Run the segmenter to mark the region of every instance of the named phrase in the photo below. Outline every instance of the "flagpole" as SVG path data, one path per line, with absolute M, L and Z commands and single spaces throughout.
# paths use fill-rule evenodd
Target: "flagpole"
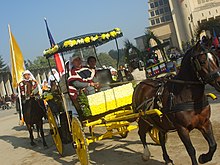
M 11 60 L 14 66 L 15 76 L 16 82 L 17 84 L 18 80 L 17 68 L 15 60 L 14 47 L 13 46 L 11 32 L 10 26 L 8 23 L 9 36 L 10 40 L 11 50 L 12 54 L 11 52 L 12 58 L 11 56 L 12 60 Z M 19 103 L 21 114 L 21 121 L 23 118 L 23 114 L 22 107 L 21 98 L 20 89 L 21 88 L 17 87 L 18 89 L 18 93 Z
M 67 101 L 63 93 L 61 91 L 61 96 L 63 101 L 64 109 L 66 114 L 68 126 L 69 128 L 70 133 L 71 131 L 71 126 L 70 115 L 68 111 L 67 102 Z M 52 37 L 51 35 L 50 37 L 51 34 L 49 30 L 49 29 L 46 18 L 44 18 L 44 19 L 46 26 L 48 36 L 51 46 L 56 43 L 54 41 Z M 49 66 L 51 69 L 50 63 L 48 58 Z M 60 77 L 61 75 L 61 74 L 58 70 Z M 64 59 L 62 54 L 62 60 Z M 64 62 L 63 64 L 63 70 L 64 68 Z M 58 86 L 60 89 L 59 85 Z M 52 43 L 53 42 L 55 43 Z M 61 62 L 62 64 L 62 61 Z

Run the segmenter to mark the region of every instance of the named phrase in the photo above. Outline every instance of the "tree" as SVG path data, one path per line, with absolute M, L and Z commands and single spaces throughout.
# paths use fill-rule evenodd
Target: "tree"
M 200 35 L 202 31 L 210 31 L 211 34 L 213 34 L 213 31 L 214 29 L 218 37 L 219 35 L 220 37 L 220 23 L 219 19 L 213 19 L 215 20 L 211 20 L 204 22 L 200 23 L 195 32 L 195 36 L 197 39 L 198 40 L 200 39 Z
M 37 56 L 35 60 L 33 62 L 29 61 L 31 60 L 25 61 L 25 65 L 27 69 L 32 70 L 40 69 L 43 68 L 41 69 L 49 68 L 48 63 L 48 61 L 45 57 L 41 56 Z M 55 63 L 54 59 L 52 58 L 49 59 L 51 66 L 51 67 L 55 67 L 56 66 Z
M 96 56 L 94 51 L 95 51 L 93 47 L 86 47 L 84 48 L 78 49 L 74 50 L 74 51 L 73 55 L 76 56 L 76 55 L 82 57 L 83 55 L 83 57 L 86 61 L 88 57 L 91 56 Z
M 98 55 L 98 59 L 101 65 L 103 66 L 103 65 L 107 66 L 111 66 L 115 68 L 117 67 L 116 64 L 117 66 L 117 61 L 110 56 L 106 53 L 101 53 Z M 99 67 L 100 67 L 98 62 L 97 65 Z
M 117 50 L 113 50 L 113 49 L 108 52 L 108 53 L 111 57 L 117 61 L 119 60 L 119 65 L 121 65 L 125 64 L 125 50 L 123 49 L 119 49 L 119 51 Z M 119 52 L 119 56 L 118 58 L 118 54 Z
M 5 64 L 3 59 L 1 55 L 0 56 L 0 72 L 2 72 L 9 71 L 9 67 Z

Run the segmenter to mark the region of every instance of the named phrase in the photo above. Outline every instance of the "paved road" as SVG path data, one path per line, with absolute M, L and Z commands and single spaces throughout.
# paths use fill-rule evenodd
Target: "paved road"
M 74 150 L 70 144 L 64 145 L 65 153 L 65 157 L 61 157 L 57 152 L 50 135 L 49 134 L 48 122 L 44 124 L 45 130 L 46 140 L 49 147 L 47 150 L 43 148 L 42 142 L 37 141 L 37 147 L 31 147 L 28 133 L 25 126 L 18 126 L 18 116 L 15 112 L 15 108 L 10 110 L 0 111 L 0 165 L 62 165 L 80 165 Z M 143 149 L 136 130 L 134 130 L 128 134 L 128 138 L 122 139 L 118 136 L 91 144 L 89 147 L 90 156 L 92 165 L 128 165 L 164 165 L 160 146 L 152 145 L 148 145 L 151 152 L 151 160 L 147 162 L 143 162 L 141 159 L 141 154 Z M 188 156 L 184 147 L 176 132 L 168 134 L 167 148 L 171 158 L 173 159 L 176 165 L 186 165 L 191 164 L 189 156 Z M 218 148 L 213 158 L 212 162 L 206 164 L 209 165 L 219 165 L 220 159 L 220 120 L 220 100 L 215 101 L 211 101 L 212 111 L 211 119 L 213 123 L 213 128 L 216 140 L 218 144 Z M 197 158 L 202 153 L 207 152 L 207 143 L 201 135 L 201 133 L 195 130 L 191 134 L 192 141 L 197 151 Z M 148 136 L 146 141 L 152 142 Z M 213 90 L 208 88 L 207 93 Z M 215 92 L 218 96 L 220 98 L 219 93 Z

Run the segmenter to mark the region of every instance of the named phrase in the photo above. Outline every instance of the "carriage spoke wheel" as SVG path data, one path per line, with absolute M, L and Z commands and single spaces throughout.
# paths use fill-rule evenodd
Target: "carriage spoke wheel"
M 86 140 L 84 131 L 83 130 L 82 126 L 78 118 L 77 117 L 73 117 L 72 120 L 72 134 L 77 155 L 81 164 L 82 165 L 88 165 L 89 163 L 89 156 L 87 140 Z
M 57 124 L 55 119 L 50 108 L 49 107 L 47 111 L 48 115 L 48 121 L 50 128 L 50 132 L 52 136 L 54 142 L 56 146 L 57 150 L 61 156 L 63 153 L 63 146 L 60 135 L 59 133 Z
M 160 131 L 156 128 L 154 127 L 148 132 L 151 138 L 156 144 L 160 145 L 159 132 Z M 165 143 L 167 140 L 167 133 L 165 136 Z

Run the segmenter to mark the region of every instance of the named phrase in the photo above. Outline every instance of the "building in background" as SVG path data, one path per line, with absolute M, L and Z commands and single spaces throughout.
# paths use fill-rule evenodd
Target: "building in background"
M 199 24 L 206 21 L 214 19 L 220 19 L 220 0 L 148 0 L 149 25 L 148 29 L 150 30 L 163 42 L 169 41 L 171 46 L 177 47 L 181 49 L 183 48 L 183 43 L 191 42 L 192 39 L 194 39 L 194 34 Z M 137 47 L 143 47 L 138 44 L 145 41 L 141 38 L 143 37 L 137 37 L 136 39 Z

